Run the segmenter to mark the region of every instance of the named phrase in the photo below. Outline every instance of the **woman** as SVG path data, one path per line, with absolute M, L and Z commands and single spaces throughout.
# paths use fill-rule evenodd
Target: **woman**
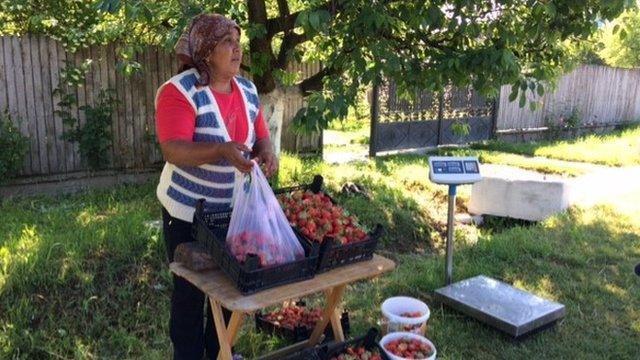
M 277 170 L 278 162 L 273 152 L 268 130 L 260 108 L 256 87 L 248 80 L 237 76 L 242 59 L 242 50 L 239 43 L 240 29 L 235 22 L 218 14 L 198 15 L 176 45 L 176 52 L 182 64 L 180 72 L 159 88 L 156 100 L 156 124 L 161 150 L 166 161 L 157 189 L 157 195 L 163 207 L 163 230 L 169 261 L 173 261 L 174 250 L 178 244 L 194 240 L 191 235 L 191 225 L 196 200 L 206 198 L 205 209 L 210 210 L 228 210 L 231 205 L 234 186 L 243 173 L 249 172 L 252 166 L 249 155 L 257 159 L 268 177 Z M 185 280 L 174 275 L 174 288 L 171 301 L 170 334 L 174 350 L 174 359 L 202 359 L 204 353 L 209 359 L 216 359 L 219 348 L 209 305 L 203 332 L 203 318 L 204 294 Z

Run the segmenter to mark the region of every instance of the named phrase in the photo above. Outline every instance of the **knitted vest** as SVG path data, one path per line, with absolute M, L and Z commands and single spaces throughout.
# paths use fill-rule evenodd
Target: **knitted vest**
M 192 223 L 196 200 L 203 198 L 206 200 L 205 205 L 206 211 L 220 211 L 229 210 L 232 205 L 234 190 L 241 179 L 239 171 L 224 159 L 215 163 L 196 166 L 179 166 L 166 162 L 162 171 L 157 189 L 157 197 L 171 216 Z M 193 142 L 204 142 L 223 143 L 231 141 L 216 101 L 209 87 L 196 87 L 196 81 L 199 75 L 195 69 L 189 69 L 171 78 L 167 83 L 173 83 L 192 105 L 196 114 L 195 130 L 193 137 Z M 248 123 L 248 132 L 245 144 L 249 149 L 253 147 L 255 140 L 255 132 L 254 123 L 258 113 L 259 103 L 256 87 L 253 83 L 237 75 L 234 80 L 238 86 L 245 106 Z

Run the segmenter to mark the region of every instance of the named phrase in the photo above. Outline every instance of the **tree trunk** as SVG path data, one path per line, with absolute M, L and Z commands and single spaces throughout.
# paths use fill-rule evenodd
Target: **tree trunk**
M 285 113 L 285 103 L 293 99 L 300 98 L 296 103 L 302 103 L 302 94 L 298 87 L 288 87 L 284 88 L 278 85 L 273 91 L 260 95 L 260 98 L 263 110 L 263 115 L 270 131 L 270 138 L 274 146 L 275 153 L 279 156 L 281 150 L 282 136 L 282 132 L 284 121 L 290 121 L 295 114 L 285 114 L 290 118 L 284 119 Z

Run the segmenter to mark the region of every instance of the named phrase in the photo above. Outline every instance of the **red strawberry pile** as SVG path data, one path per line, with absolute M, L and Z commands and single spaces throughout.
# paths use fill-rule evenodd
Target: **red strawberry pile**
M 297 327 L 305 327 L 309 329 L 313 328 L 320 319 L 322 314 L 322 312 L 320 308 L 309 309 L 302 306 L 288 306 L 277 311 L 271 312 L 263 316 L 263 319 L 277 326 L 292 330 Z
M 382 359 L 378 351 L 374 349 L 373 351 L 368 350 L 363 347 L 348 347 L 345 351 L 340 354 L 336 356 L 331 357 L 330 360 L 382 360 Z
M 367 236 L 366 232 L 359 226 L 355 217 L 348 214 L 341 208 L 333 204 L 328 196 L 320 192 L 316 194 L 310 191 L 297 190 L 290 193 L 282 194 L 278 195 L 278 199 L 291 225 L 298 228 L 303 235 L 315 242 L 321 243 L 328 237 L 333 237 L 343 245 L 360 241 L 365 240 Z
M 408 337 L 401 337 L 403 338 L 396 339 L 389 342 L 384 346 L 387 351 L 397 356 L 408 359 L 425 359 L 429 357 L 433 354 L 433 350 L 430 345 L 417 339 L 413 339 Z
M 227 239 L 227 244 L 229 245 L 231 253 L 235 256 L 237 260 L 241 263 L 245 262 L 249 254 L 253 254 L 259 257 L 260 266 L 263 267 L 281 264 L 288 262 L 287 260 L 278 247 L 276 242 L 274 242 L 272 236 L 268 234 L 245 231 Z

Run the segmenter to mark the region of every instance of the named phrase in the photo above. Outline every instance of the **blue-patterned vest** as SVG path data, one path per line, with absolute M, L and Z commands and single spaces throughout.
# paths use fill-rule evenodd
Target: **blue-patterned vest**
M 214 163 L 193 167 L 179 166 L 166 162 L 162 172 L 157 190 L 157 197 L 171 216 L 192 223 L 196 200 L 203 198 L 206 200 L 205 207 L 208 211 L 219 210 L 228 210 L 232 205 L 234 190 L 241 178 L 238 171 L 225 160 Z M 193 137 L 193 142 L 209 142 L 222 143 L 231 141 L 214 96 L 209 87 L 196 87 L 196 81 L 200 74 L 194 69 L 190 69 L 171 78 L 167 83 L 171 83 L 177 87 L 194 108 L 196 115 L 195 131 Z M 247 114 L 248 128 L 248 133 L 245 145 L 252 149 L 255 141 L 255 132 L 254 123 L 258 113 L 259 101 L 255 85 L 247 79 L 237 76 L 234 80 L 240 90 Z

